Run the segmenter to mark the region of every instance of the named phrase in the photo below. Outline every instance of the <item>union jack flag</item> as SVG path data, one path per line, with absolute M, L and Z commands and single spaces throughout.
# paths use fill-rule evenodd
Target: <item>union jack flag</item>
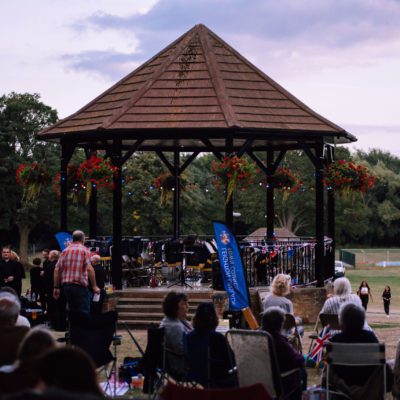
M 314 361 L 315 362 L 315 366 L 317 369 L 320 365 L 322 361 L 323 351 L 324 346 L 329 339 L 330 339 L 332 335 L 331 335 L 329 326 L 325 326 L 321 331 L 318 337 L 312 350 L 309 355 L 309 359 Z

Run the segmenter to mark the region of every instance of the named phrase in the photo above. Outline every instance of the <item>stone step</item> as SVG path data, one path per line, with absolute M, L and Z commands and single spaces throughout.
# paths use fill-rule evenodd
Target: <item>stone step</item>
M 154 312 L 141 313 L 135 312 L 127 312 L 123 311 L 125 312 L 118 312 L 119 319 L 124 320 L 130 320 L 134 319 L 139 320 L 152 320 L 161 321 L 164 316 L 163 313 L 159 312 L 160 313 Z
M 142 305 L 151 307 L 152 306 L 158 306 L 162 307 L 162 300 L 158 299 L 135 298 L 120 298 L 118 302 L 118 304 L 129 305 Z M 211 301 L 211 299 L 207 298 L 203 299 L 189 299 L 189 307 L 197 307 L 197 305 L 203 302 Z
M 173 290 L 172 288 L 168 290 L 150 289 L 142 289 L 138 290 L 130 289 L 126 289 L 121 291 L 117 291 L 117 292 L 121 299 L 124 298 L 131 298 L 154 299 L 163 299 L 167 293 Z M 182 291 L 188 296 L 189 300 L 194 299 L 210 299 L 212 296 L 213 290 L 204 290 L 198 291 L 194 290 L 190 291 Z M 178 291 L 180 289 L 175 289 Z
M 124 323 L 128 326 L 129 329 L 147 329 L 152 325 L 159 325 L 160 321 L 156 320 L 152 321 L 136 320 L 124 320 L 120 319 L 117 324 L 118 329 L 122 330 L 125 328 Z
M 161 304 L 150 304 L 152 305 L 146 304 L 118 304 L 117 306 L 117 310 L 118 312 L 122 312 L 126 311 L 147 313 L 148 312 L 157 312 L 162 313 L 163 311 Z M 195 306 L 189 306 L 189 313 L 193 313 L 196 312 L 197 307 Z

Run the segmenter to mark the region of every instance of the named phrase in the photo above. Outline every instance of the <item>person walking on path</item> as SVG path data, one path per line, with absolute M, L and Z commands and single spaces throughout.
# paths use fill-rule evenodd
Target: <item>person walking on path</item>
M 60 297 L 60 285 L 62 284 L 63 290 L 70 312 L 81 312 L 89 314 L 90 310 L 90 293 L 88 287 L 89 279 L 94 293 L 100 293 L 100 289 L 97 285 L 93 268 L 90 262 L 90 255 L 89 251 L 84 245 L 84 241 L 85 237 L 82 231 L 77 230 L 72 233 L 72 242 L 61 254 L 54 271 L 54 288 L 53 295 L 56 300 Z
M 367 282 L 365 280 L 361 282 L 359 289 L 357 293 L 359 296 L 361 300 L 363 308 L 367 311 L 368 302 L 370 297 L 372 302 L 373 300 L 371 290 Z
M 391 292 L 390 286 L 386 285 L 384 290 L 382 296 L 385 314 L 389 319 L 390 311 Z

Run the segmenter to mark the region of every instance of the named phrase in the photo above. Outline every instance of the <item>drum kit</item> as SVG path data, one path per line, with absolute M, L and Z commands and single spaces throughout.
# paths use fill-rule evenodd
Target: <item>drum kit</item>
M 132 259 L 127 256 L 123 256 L 125 276 L 127 286 L 135 287 L 144 286 L 155 288 L 166 284 L 168 288 L 174 286 L 180 286 L 186 288 L 194 288 L 186 281 L 191 278 L 199 280 L 199 273 L 193 273 L 193 269 L 187 267 L 188 259 L 192 260 L 192 256 L 197 252 L 190 250 L 195 241 L 191 238 L 189 243 L 188 239 L 182 240 L 179 239 L 167 242 L 159 253 L 151 242 L 147 243 L 146 249 L 141 252 L 139 257 Z

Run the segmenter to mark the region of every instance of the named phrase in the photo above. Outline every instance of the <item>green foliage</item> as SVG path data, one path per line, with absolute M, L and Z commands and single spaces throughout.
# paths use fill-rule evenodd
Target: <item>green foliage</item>
M 41 102 L 39 94 L 18 94 L 14 92 L 0 97 L 0 163 L 2 167 L 0 171 L 0 205 L 2 218 L 0 222 L 1 226 L 6 229 L 13 223 L 26 223 L 33 227 L 41 218 L 40 211 L 48 211 L 48 199 L 44 200 L 47 196 L 43 194 L 39 200 L 22 205 L 22 189 L 15 184 L 15 173 L 19 163 L 30 163 L 37 161 L 45 163 L 49 171 L 59 163 L 56 152 L 57 146 L 47 143 L 37 141 L 34 135 L 43 128 L 57 121 L 57 112 Z M 47 212 L 46 218 L 50 217 Z

